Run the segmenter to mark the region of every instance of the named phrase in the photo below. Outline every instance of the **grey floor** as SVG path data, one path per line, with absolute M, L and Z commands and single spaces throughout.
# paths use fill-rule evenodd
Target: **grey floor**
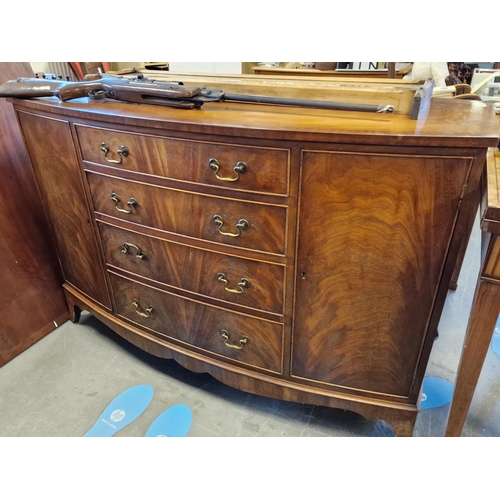
M 0 369 L 0 437 L 73 437 L 82 436 L 94 423 L 107 404 L 123 390 L 138 384 L 150 384 L 155 392 L 151 404 L 139 418 L 120 431 L 114 436 L 143 436 L 154 419 L 168 407 L 180 403 L 188 405 L 193 412 L 193 423 L 188 435 L 194 437 L 264 437 L 393 436 L 393 429 L 383 421 L 368 421 L 356 414 L 340 410 L 286 402 L 248 394 L 225 386 L 206 374 L 194 374 L 170 360 L 163 360 L 149 355 L 129 344 L 90 315 L 83 313 L 79 324 L 65 323 Z M 427 371 L 427 376 L 436 376 L 454 382 L 479 267 L 480 233 L 476 223 L 460 277 L 458 289 L 449 293 Z M 500 436 L 500 369 L 498 357 L 490 348 L 462 436 Z M 420 410 L 413 436 L 443 436 L 449 404 L 448 404 L 437 408 Z

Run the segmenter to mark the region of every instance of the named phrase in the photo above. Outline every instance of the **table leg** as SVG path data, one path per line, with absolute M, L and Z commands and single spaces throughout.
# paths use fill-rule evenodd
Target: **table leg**
M 455 388 L 448 418 L 447 426 L 445 435 L 449 437 L 460 437 L 473 396 L 498 317 L 500 309 L 500 283 L 486 281 L 481 277 L 478 282 L 473 302 L 460 362 L 455 383 Z
M 470 217 L 467 224 L 467 229 L 465 233 L 468 237 L 463 238 L 451 280 L 449 287 L 452 290 L 456 290 L 458 286 L 458 281 L 460 273 L 472 230 L 475 222 L 478 208 L 480 208 L 480 218 L 482 218 L 483 213 L 487 205 L 487 199 L 485 199 L 487 191 L 487 174 L 486 161 L 480 181 L 480 189 L 475 192 L 473 201 L 474 205 L 474 209 L 470 211 Z

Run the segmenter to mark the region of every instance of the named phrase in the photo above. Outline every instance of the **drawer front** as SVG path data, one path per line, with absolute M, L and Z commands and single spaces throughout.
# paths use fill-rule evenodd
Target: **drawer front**
M 76 126 L 83 160 L 128 170 L 212 186 L 271 194 L 288 195 L 289 164 L 289 150 L 238 145 L 229 145 L 180 139 L 171 139 L 82 126 Z M 126 149 L 125 155 L 117 152 L 123 150 L 123 145 Z
M 238 362 L 278 373 L 282 372 L 283 325 L 231 312 L 218 308 L 212 307 L 137 283 L 110 273 L 110 277 L 118 315 L 156 332 L 167 339 L 174 339 L 206 351 L 209 355 L 214 353 Z
M 233 257 L 147 236 L 100 222 L 99 227 L 103 243 L 107 264 L 182 289 L 244 306 L 283 315 L 283 294 L 284 270 L 282 266 Z
M 278 254 L 285 254 L 285 245 L 286 207 L 247 202 L 181 191 L 139 183 L 93 173 L 87 173 L 95 210 L 104 214 L 165 231 L 218 243 Z

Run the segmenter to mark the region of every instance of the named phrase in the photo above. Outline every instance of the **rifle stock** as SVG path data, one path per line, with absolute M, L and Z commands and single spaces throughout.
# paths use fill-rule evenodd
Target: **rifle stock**
M 15 80 L 10 80 L 0 86 L 0 97 L 17 97 L 21 98 L 40 97 L 47 97 L 54 96 L 56 91 L 63 82 L 54 80 L 47 80 L 35 78 L 19 78 Z
M 102 82 L 98 81 L 78 82 L 72 82 L 34 78 L 20 78 L 8 81 L 0 86 L 0 97 L 13 97 L 22 98 L 45 97 L 58 97 L 63 101 L 87 96 L 89 92 L 99 90 L 102 86 Z

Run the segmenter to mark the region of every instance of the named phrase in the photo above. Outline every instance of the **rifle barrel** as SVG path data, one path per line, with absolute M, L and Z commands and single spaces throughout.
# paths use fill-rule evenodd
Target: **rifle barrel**
M 336 110 L 358 111 L 369 112 L 385 112 L 390 113 L 394 112 L 394 106 L 388 105 L 378 105 L 351 103 L 323 101 L 288 98 L 279 98 L 264 96 L 259 96 L 236 94 L 224 94 L 224 100 L 229 101 L 244 102 L 276 105 L 285 106 L 300 107 L 321 109 Z

